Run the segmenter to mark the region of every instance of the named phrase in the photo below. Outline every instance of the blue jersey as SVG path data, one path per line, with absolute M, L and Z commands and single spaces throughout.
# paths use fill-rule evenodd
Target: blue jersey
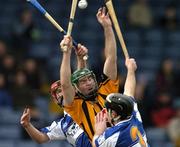
M 134 104 L 134 109 L 132 115 L 129 119 L 122 121 L 121 121 L 114 126 L 106 129 L 105 131 L 102 135 L 98 136 L 95 137 L 95 141 L 96 147 L 136 147 L 148 147 L 147 140 L 145 132 L 143 128 L 142 121 L 140 114 L 138 110 L 137 104 L 133 98 Z
M 50 140 L 66 140 L 71 144 L 74 146 L 81 147 L 85 147 L 83 146 L 90 147 L 91 147 L 91 144 L 88 138 L 84 132 L 73 120 L 66 112 L 64 116 L 65 117 L 63 117 L 57 121 L 53 121 L 51 125 L 47 127 L 41 129 L 41 132 L 46 133 L 48 136 Z

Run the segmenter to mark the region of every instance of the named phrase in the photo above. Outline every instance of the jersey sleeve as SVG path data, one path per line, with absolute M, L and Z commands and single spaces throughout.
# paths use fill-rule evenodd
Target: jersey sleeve
M 75 119 L 76 123 L 80 124 L 81 122 L 81 115 L 83 114 L 80 114 L 80 110 L 82 109 L 81 104 L 81 100 L 73 100 L 72 104 L 67 106 L 64 106 L 64 110 L 73 118 L 74 121 Z
M 83 145 L 85 147 L 92 147 L 91 143 L 88 138 L 86 134 L 84 133 L 82 133 L 81 136 L 80 135 L 76 142 L 76 146 L 79 147 L 81 147 Z
M 133 99 L 134 105 L 133 116 L 135 119 L 137 123 L 138 129 L 142 135 L 143 137 L 144 142 L 145 140 L 146 146 L 150 147 L 149 146 L 147 142 L 146 132 L 145 131 L 143 127 L 143 124 L 140 112 L 139 111 L 137 103 L 135 98 Z
M 138 109 L 138 106 L 135 98 L 132 98 L 134 105 L 133 115 L 138 121 L 142 123 L 142 119 L 140 113 Z
M 98 92 L 102 94 L 107 95 L 111 93 L 118 93 L 119 91 L 119 87 L 120 81 L 119 77 L 115 80 L 113 80 L 109 79 L 106 75 L 102 76 L 105 77 L 103 79 L 99 85 L 99 87 Z
M 107 136 L 106 133 L 106 132 L 101 135 L 99 136 L 96 136 L 93 140 L 96 146 L 97 147 L 107 147 L 105 146 L 110 147 L 115 147 L 116 146 L 119 134 L 119 132 L 114 134 L 113 135 L 113 132 L 111 136 Z
M 43 128 L 40 130 L 42 133 L 46 133 L 50 140 L 65 140 L 66 138 L 65 134 L 63 132 L 61 126 L 61 124 L 62 118 L 59 122 L 53 121 L 51 125 L 47 127 Z

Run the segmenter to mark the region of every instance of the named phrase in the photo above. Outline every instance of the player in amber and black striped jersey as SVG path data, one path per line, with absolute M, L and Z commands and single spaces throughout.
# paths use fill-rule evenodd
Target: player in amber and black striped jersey
M 80 125 L 84 130 L 91 141 L 94 133 L 94 119 L 96 114 L 101 111 L 104 106 L 104 102 L 107 95 L 115 92 L 119 92 L 119 82 L 117 70 L 117 53 L 116 42 L 112 26 L 112 23 L 107 13 L 105 8 L 100 8 L 97 13 L 97 19 L 103 28 L 104 29 L 105 43 L 104 53 L 105 57 L 105 61 L 103 69 L 103 78 L 102 82 L 98 85 L 96 81 L 96 77 L 92 71 L 88 69 L 81 69 L 76 71 L 71 75 L 70 61 L 71 57 L 72 47 L 72 40 L 70 36 L 65 36 L 61 43 L 61 48 L 67 47 L 66 48 L 65 52 L 62 48 L 63 54 L 60 76 L 62 87 L 64 98 L 64 108 L 67 113 L 70 114 L 73 119 L 76 123 Z

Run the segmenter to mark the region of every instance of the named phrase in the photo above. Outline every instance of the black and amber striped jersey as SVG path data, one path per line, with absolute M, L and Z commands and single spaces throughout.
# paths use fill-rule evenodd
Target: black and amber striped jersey
M 69 114 L 70 114 L 73 119 L 76 123 L 80 125 L 81 129 L 82 127 L 91 141 L 92 140 L 94 133 L 94 123 L 96 114 L 101 111 L 104 107 L 104 103 L 107 95 L 111 93 L 117 93 L 119 90 L 119 79 L 115 80 L 111 80 L 105 76 L 105 77 L 99 85 L 98 91 L 97 92 L 97 96 L 95 101 L 85 100 L 83 98 L 76 96 L 74 99 L 74 100 L 71 105 L 67 106 L 64 106 L 65 111 Z

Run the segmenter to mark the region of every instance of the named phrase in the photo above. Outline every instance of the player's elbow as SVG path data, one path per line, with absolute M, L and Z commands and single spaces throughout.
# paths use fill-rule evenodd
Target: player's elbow
M 72 85 L 70 82 L 66 81 L 61 81 L 61 88 L 64 90 L 69 89 Z
M 108 60 L 113 63 L 116 63 L 117 61 L 117 55 L 115 54 L 106 54 L 106 60 Z
M 40 144 L 48 142 L 49 140 L 48 136 L 46 134 L 42 134 L 42 135 L 38 137 L 35 141 L 36 141 L 36 143 Z
M 42 141 L 38 140 L 37 139 L 36 143 L 40 144 L 44 143 Z
M 36 139 L 36 141 L 35 139 L 36 143 L 41 144 L 47 142 L 42 139 Z

